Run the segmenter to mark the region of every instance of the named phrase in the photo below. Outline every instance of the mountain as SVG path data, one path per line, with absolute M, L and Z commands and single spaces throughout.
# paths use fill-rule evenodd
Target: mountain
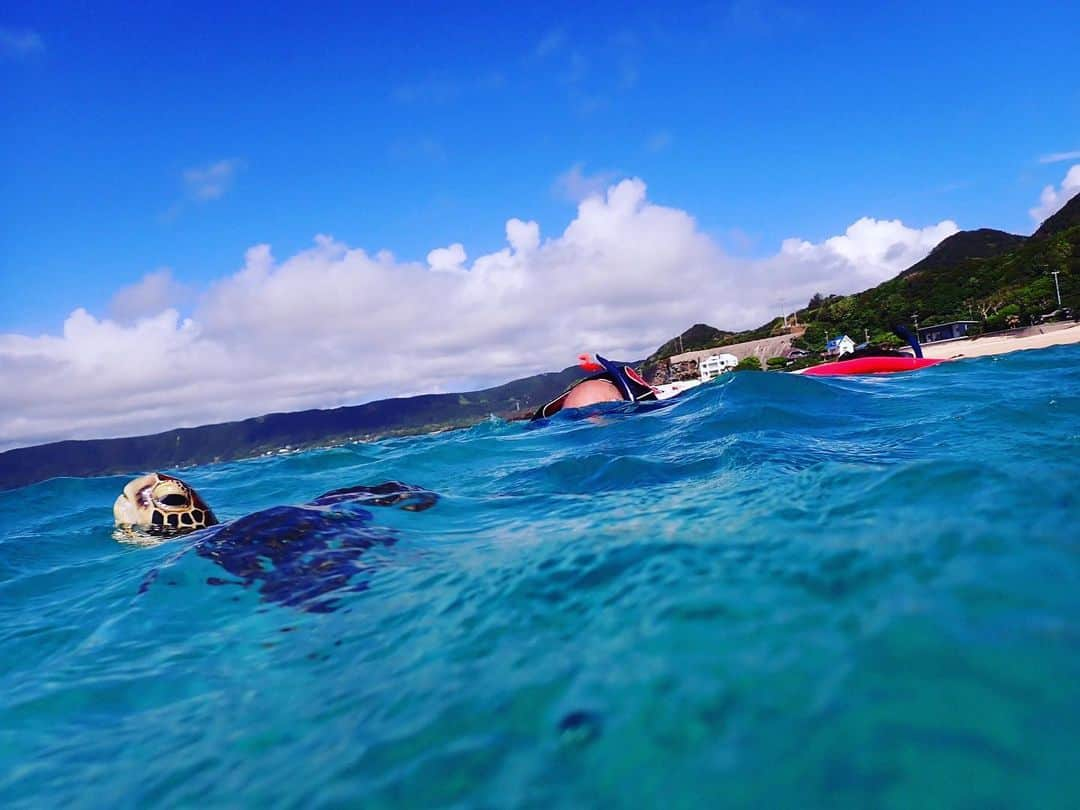
M 481 391 L 396 398 L 334 409 L 271 414 L 235 422 L 180 429 L 138 437 L 60 442 L 0 452 L 0 489 L 8 489 L 59 476 L 89 476 L 173 468 L 252 456 L 285 448 L 296 448 L 390 435 L 399 435 L 474 424 L 494 414 L 512 419 L 524 417 L 583 375 L 576 365 L 560 372 L 535 375 Z
M 1056 213 L 1044 221 L 1037 231 L 1032 236 L 1036 239 L 1043 239 L 1080 225 L 1080 194 L 1077 194 Z
M 1080 197 L 1076 197 L 1028 238 L 987 229 L 959 233 L 943 241 L 928 257 L 892 279 L 862 293 L 832 299 L 805 321 L 816 321 L 822 330 L 843 328 L 853 335 L 867 332 L 887 340 L 890 325 L 918 320 L 922 326 L 958 320 L 976 320 L 983 331 L 997 331 L 1015 323 L 1026 325 L 1039 322 L 1040 318 L 1058 307 L 1052 271 L 1058 271 L 1062 306 L 1080 309 Z M 803 340 L 813 343 L 822 337 L 809 329 Z
M 816 353 L 824 349 L 826 332 L 835 336 L 840 330 L 858 338 L 868 333 L 875 343 L 893 343 L 892 324 L 918 322 L 923 326 L 958 320 L 980 321 L 974 332 L 1005 329 L 1011 325 L 1037 323 L 1042 316 L 1058 308 L 1057 293 L 1051 271 L 1057 271 L 1062 306 L 1080 313 L 1080 195 L 1076 195 L 1059 211 L 1044 222 L 1030 238 L 989 228 L 963 231 L 942 240 L 928 256 L 879 286 L 851 295 L 814 296 L 808 306 L 796 312 L 798 323 L 806 325 L 806 331 L 794 344 Z M 709 348 L 781 334 L 784 327 L 779 317 L 755 329 L 739 332 L 724 332 L 700 323 L 691 329 L 697 334 L 716 337 L 692 348 Z M 668 341 L 647 359 L 648 369 L 659 380 L 663 379 L 664 360 L 677 352 Z
M 695 324 L 682 333 L 663 344 L 645 361 L 647 365 L 654 356 L 667 356 L 709 347 L 718 344 L 735 333 L 718 329 L 705 324 Z
M 980 229 L 969 231 L 962 231 L 946 238 L 935 247 L 927 257 L 900 273 L 900 277 L 939 270 L 947 270 L 968 259 L 986 258 L 997 256 L 1019 247 L 1027 241 L 1026 237 L 991 229 Z

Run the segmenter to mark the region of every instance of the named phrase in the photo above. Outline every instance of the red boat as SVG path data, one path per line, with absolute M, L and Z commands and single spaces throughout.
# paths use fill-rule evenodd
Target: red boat
M 867 356 L 848 360 L 843 360 L 806 368 L 799 373 L 809 376 L 838 376 L 893 373 L 914 371 L 941 363 L 945 359 L 887 356 Z

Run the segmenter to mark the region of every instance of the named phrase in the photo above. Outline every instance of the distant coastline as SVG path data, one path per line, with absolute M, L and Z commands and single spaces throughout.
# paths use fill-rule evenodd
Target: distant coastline
M 947 341 L 922 345 L 924 356 L 931 358 L 952 359 L 998 355 L 1019 351 L 1080 343 L 1080 323 L 1069 322 L 1030 327 L 1006 333 L 985 335 L 974 338 Z
M 582 374 L 576 366 L 562 371 L 525 378 L 486 391 L 384 400 L 353 407 L 286 414 L 272 414 L 236 422 L 173 430 L 153 435 L 107 439 L 73 440 L 10 450 L 0 454 L 0 492 L 57 477 L 87 477 L 183 467 L 410 435 L 427 434 L 473 426 L 493 416 L 509 420 L 524 418 L 528 406 L 555 395 Z M 1006 333 L 924 344 L 925 357 L 957 360 L 1080 343 L 1080 323 L 1069 322 L 1030 327 Z M 418 421 L 408 424 L 406 412 Z M 415 412 L 418 401 L 425 405 L 420 412 Z M 478 403 L 469 402 L 468 397 L 477 397 Z
M 0 453 L 0 490 L 11 489 L 58 477 L 85 477 L 187 467 L 305 449 L 467 427 L 495 416 L 506 419 L 520 418 L 559 393 L 583 373 L 575 365 L 558 372 L 540 373 L 485 390 L 384 399 L 348 407 L 269 414 L 232 422 L 177 429 L 141 436 L 62 441 L 14 449 Z

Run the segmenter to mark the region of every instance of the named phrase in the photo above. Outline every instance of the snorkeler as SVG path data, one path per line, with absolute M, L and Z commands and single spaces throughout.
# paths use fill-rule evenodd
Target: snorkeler
M 556 397 L 535 411 L 530 419 L 535 420 L 549 417 L 561 410 L 579 408 L 606 402 L 638 402 L 655 401 L 659 398 L 656 389 L 649 385 L 632 367 L 612 362 L 597 354 L 594 361 L 588 355 L 581 355 L 579 364 L 584 371 L 591 372 L 590 376 L 576 382 Z

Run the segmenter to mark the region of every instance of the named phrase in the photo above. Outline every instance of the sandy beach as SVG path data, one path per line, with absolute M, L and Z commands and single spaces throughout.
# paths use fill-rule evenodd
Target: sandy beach
M 943 358 L 950 359 L 1003 354 L 1022 350 L 1044 348 L 1052 346 L 1080 343 L 1080 324 L 1069 322 L 1031 327 L 1018 333 L 948 341 L 936 344 L 932 343 L 922 345 L 924 356 L 931 358 Z

